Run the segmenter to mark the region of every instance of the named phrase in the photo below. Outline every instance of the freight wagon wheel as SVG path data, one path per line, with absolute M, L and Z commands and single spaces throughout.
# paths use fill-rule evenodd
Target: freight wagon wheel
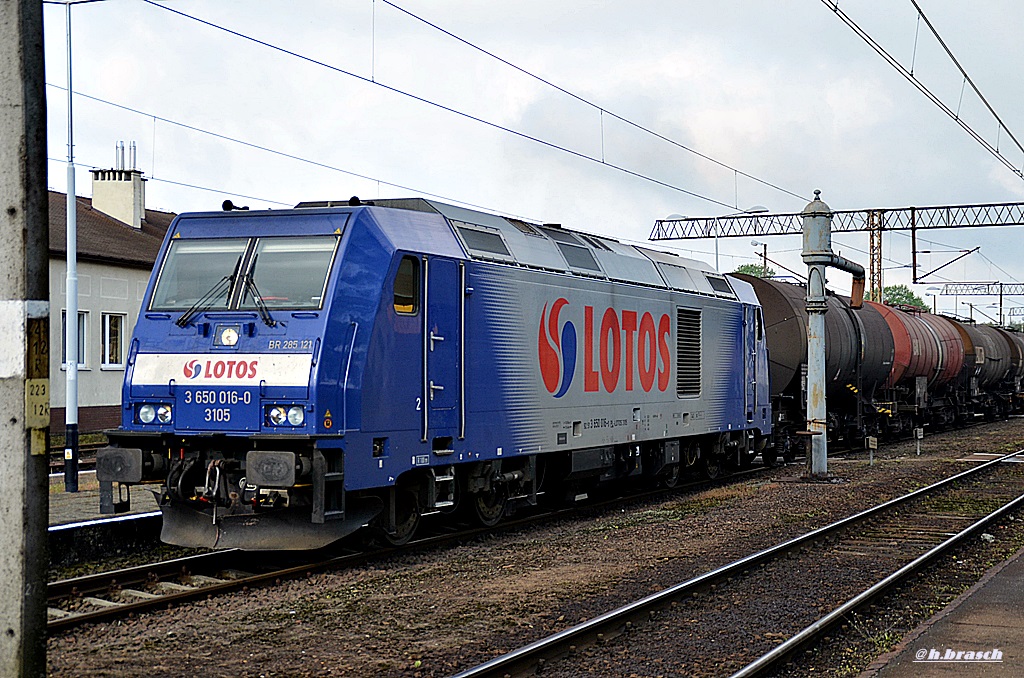
M 472 504 L 474 517 L 483 527 L 494 527 L 504 515 L 507 501 L 504 493 L 492 487 L 491 491 L 479 493 L 472 495 Z
M 417 496 L 413 489 L 398 489 L 395 496 L 396 506 L 396 523 L 394 532 L 390 532 L 386 529 L 381 528 L 381 534 L 384 540 L 392 546 L 402 546 L 409 542 L 419 526 L 421 515 Z

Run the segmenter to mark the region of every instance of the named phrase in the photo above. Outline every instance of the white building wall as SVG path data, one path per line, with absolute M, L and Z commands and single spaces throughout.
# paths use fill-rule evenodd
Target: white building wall
M 120 405 L 121 387 L 124 376 L 124 367 L 104 366 L 103 345 L 103 313 L 124 314 L 126 318 L 122 334 L 123 361 L 127 361 L 127 352 L 150 274 L 150 271 L 78 261 L 79 312 L 86 312 L 85 356 L 81 356 L 78 376 L 79 396 L 79 407 Z M 49 265 L 51 299 L 50 333 L 51 341 L 50 361 L 51 397 L 51 408 L 65 407 L 66 373 L 62 365 L 62 313 L 66 308 L 66 261 L 52 258 Z

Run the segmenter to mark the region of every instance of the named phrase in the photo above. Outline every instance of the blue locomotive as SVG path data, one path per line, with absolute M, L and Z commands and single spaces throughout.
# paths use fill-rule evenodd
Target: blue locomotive
M 427 513 L 461 510 L 489 526 L 511 510 L 546 499 L 575 501 L 605 484 L 636 478 L 673 485 L 688 466 L 715 476 L 724 465 L 747 465 L 770 438 L 772 420 L 764 326 L 758 301 L 749 283 L 718 274 L 700 262 L 546 224 L 533 224 L 422 199 L 361 202 L 354 198 L 340 203 L 304 203 L 291 210 L 183 214 L 170 225 L 130 346 L 123 391 L 122 423 L 97 458 L 103 512 L 126 510 L 125 486 L 143 483 L 159 486 L 164 541 L 178 545 L 256 549 L 308 549 L 323 546 L 368 525 L 395 545 L 407 541 Z

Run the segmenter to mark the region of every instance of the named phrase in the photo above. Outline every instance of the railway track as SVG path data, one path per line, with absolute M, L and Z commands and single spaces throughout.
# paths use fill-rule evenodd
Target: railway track
M 95 468 L 96 456 L 97 451 L 108 444 L 105 442 L 98 443 L 80 443 L 79 448 L 79 470 L 90 470 Z M 64 472 L 64 467 L 65 461 L 64 457 L 65 451 L 63 447 L 58 448 L 51 448 L 49 452 L 49 465 L 51 474 L 60 474 Z
M 581 513 L 620 505 L 625 501 L 640 501 L 666 495 L 694 492 L 758 475 L 767 471 L 765 467 L 755 467 L 711 480 L 698 480 L 667 489 L 650 490 L 627 496 L 580 504 L 507 520 L 492 528 L 440 525 L 432 532 L 400 548 L 368 546 L 364 548 L 349 539 L 334 549 L 326 549 L 310 560 L 305 552 L 263 552 L 257 553 L 235 550 L 218 551 L 53 582 L 48 585 L 48 632 L 59 632 L 82 624 L 111 621 L 137 613 L 307 576 L 313 573 L 347 568 L 392 555 L 440 547 L 484 535 L 516 529 L 540 522 L 572 517 Z
M 718 568 L 574 626 L 462 672 L 456 678 L 531 675 L 541 669 L 561 673 L 597 671 L 607 675 L 627 675 L 639 668 L 661 662 L 666 673 L 672 673 L 672 661 L 698 656 L 719 675 L 755 676 L 776 668 L 864 606 L 968 538 L 979 535 L 985 526 L 1024 505 L 1024 469 L 1021 450 Z M 738 647 L 716 642 L 728 623 L 745 626 L 745 645 Z M 853 576 L 845 563 L 868 563 L 872 573 L 867 584 Z M 770 617 L 787 622 L 768 630 L 764 626 Z M 690 665 L 682 673 L 698 673 L 699 666 Z M 681 642 L 692 643 L 684 650 L 676 646 Z M 793 600 L 805 600 L 804 607 L 795 606 Z M 822 572 L 835 575 L 821 582 Z

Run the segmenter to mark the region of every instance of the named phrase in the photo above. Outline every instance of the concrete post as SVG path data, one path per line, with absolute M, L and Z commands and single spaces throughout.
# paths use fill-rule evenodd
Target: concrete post
M 849 272 L 854 276 L 851 307 L 861 308 L 865 280 L 863 267 L 831 252 L 831 209 L 820 198 L 820 191 L 816 190 L 814 200 L 806 206 L 802 213 L 803 248 L 801 257 L 808 268 L 806 307 L 808 315 L 808 335 L 806 429 L 811 438 L 807 475 L 813 478 L 827 477 L 827 423 L 825 357 L 825 314 L 827 310 L 826 267 L 830 266 Z
M 46 672 L 46 597 L 48 498 L 49 363 L 48 216 L 46 164 L 46 125 L 42 4 L 36 0 L 14 0 L 0 3 L 0 219 L 0 319 L 0 400 L 5 406 L 5 415 L 0 418 L 0 623 L 0 677 L 44 676 Z

